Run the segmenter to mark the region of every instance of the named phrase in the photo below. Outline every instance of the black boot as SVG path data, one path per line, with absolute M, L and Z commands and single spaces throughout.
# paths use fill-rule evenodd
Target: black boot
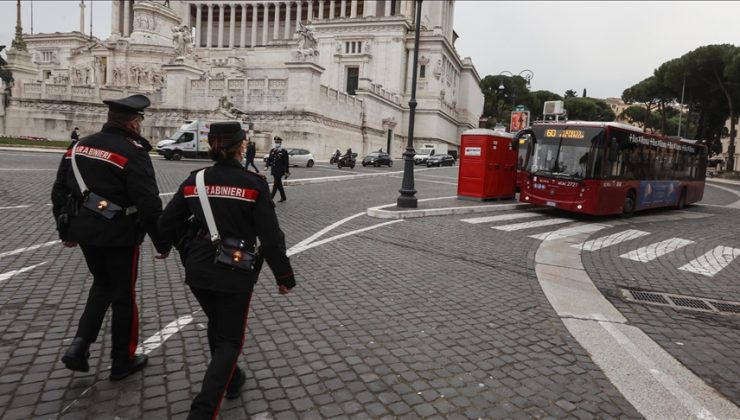
M 126 360 L 118 360 L 114 359 L 112 365 L 109 379 L 113 381 L 121 380 L 142 369 L 147 366 L 148 360 L 148 355 L 135 355 L 134 359 Z
M 89 368 L 88 360 L 90 355 L 89 350 L 90 342 L 81 337 L 75 337 L 62 358 L 62 361 L 68 369 L 75 371 L 88 372 Z
M 226 390 L 226 399 L 233 399 L 238 398 L 241 394 L 241 389 L 246 381 L 246 376 L 242 370 L 242 369 L 237 367 Z

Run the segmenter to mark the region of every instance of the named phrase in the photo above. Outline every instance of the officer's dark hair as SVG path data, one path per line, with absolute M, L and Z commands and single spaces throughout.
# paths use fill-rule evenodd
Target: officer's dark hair
M 210 146 L 209 155 L 212 160 L 219 162 L 234 158 L 241 147 L 242 143 L 247 137 L 239 122 L 221 122 L 211 124 L 208 136 L 208 141 Z

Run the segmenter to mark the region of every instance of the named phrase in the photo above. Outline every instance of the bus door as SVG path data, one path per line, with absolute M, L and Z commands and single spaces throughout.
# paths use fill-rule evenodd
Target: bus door
M 633 172 L 633 166 L 636 162 L 629 162 L 630 145 L 629 138 L 629 133 L 618 130 L 608 127 L 605 133 L 604 140 L 601 148 L 599 148 L 603 154 L 604 169 L 603 176 L 603 181 L 600 186 L 599 203 L 599 208 L 602 212 L 613 213 L 618 213 L 622 206 L 630 184 L 626 178 L 629 174 Z

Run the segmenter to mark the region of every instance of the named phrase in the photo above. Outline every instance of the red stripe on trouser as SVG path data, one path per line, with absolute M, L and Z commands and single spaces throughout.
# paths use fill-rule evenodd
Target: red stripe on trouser
M 222 391 L 218 402 L 215 410 L 212 417 L 212 420 L 215 420 L 218 415 L 223 398 L 227 388 L 230 383 L 236 369 L 238 358 L 242 351 L 245 340 L 248 314 L 250 306 L 251 301 L 251 297 L 253 292 L 250 292 L 247 298 L 247 304 L 246 308 L 244 312 L 243 319 L 242 338 L 238 354 L 233 363 L 230 374 L 225 387 Z
M 129 343 L 129 360 L 133 360 L 138 343 L 138 309 L 136 303 L 136 282 L 137 278 L 140 246 L 134 246 L 131 268 L 131 280 L 130 284 L 131 288 L 132 308 L 132 316 L 131 329 Z

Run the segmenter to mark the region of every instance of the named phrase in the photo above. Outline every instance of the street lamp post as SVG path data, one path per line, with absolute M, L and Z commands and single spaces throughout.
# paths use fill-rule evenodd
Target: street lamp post
M 416 0 L 415 31 L 413 61 L 412 74 L 411 97 L 409 104 L 409 123 L 407 145 L 405 152 L 403 153 L 404 161 L 404 172 L 401 189 L 399 191 L 400 195 L 397 200 L 397 206 L 401 208 L 417 208 L 417 198 L 415 197 L 416 191 L 414 185 L 414 178 L 413 174 L 414 168 L 414 157 L 415 153 L 413 145 L 415 110 L 417 105 L 416 96 L 417 72 L 422 4 L 423 0 Z
M 520 71 L 517 76 L 524 79 L 527 87 L 529 87 L 531 80 L 534 76 L 533 70 L 525 69 Z M 516 109 L 516 102 L 517 94 L 516 90 L 515 85 L 511 85 L 512 110 Z M 500 77 L 506 75 L 511 77 L 515 76 L 512 72 L 506 70 L 499 73 Z M 503 78 L 501 78 L 500 83 L 498 89 L 502 94 L 506 89 L 503 83 Z M 501 118 L 501 115 L 498 116 Z

